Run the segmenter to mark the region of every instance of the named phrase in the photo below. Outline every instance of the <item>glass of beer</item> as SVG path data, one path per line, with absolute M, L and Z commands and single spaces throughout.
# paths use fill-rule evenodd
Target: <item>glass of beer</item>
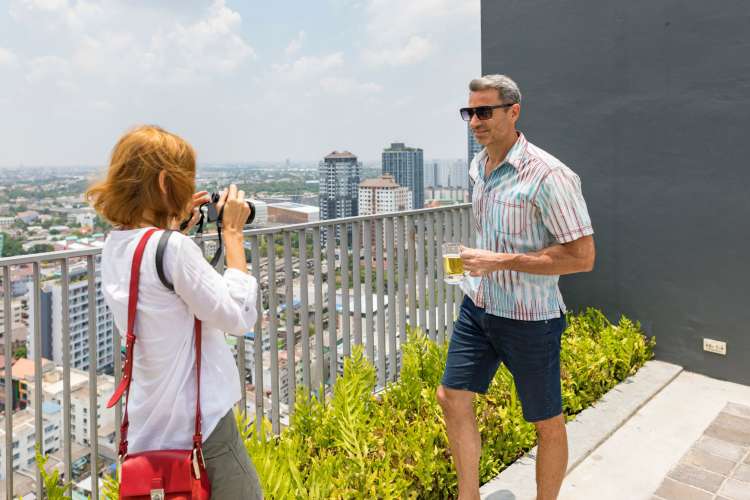
M 458 284 L 462 282 L 464 278 L 463 264 L 460 255 L 460 243 L 444 243 L 442 246 L 443 261 L 444 269 L 444 281 L 448 284 Z

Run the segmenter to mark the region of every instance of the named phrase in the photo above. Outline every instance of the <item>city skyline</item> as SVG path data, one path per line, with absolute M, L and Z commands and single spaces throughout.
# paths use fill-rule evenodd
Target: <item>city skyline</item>
M 0 80 L 4 81 L 0 102 L 0 133 L 6 140 L 0 159 L 0 167 L 105 165 L 111 148 L 122 132 L 139 123 L 156 123 L 187 138 L 196 148 L 200 164 L 222 164 L 252 161 L 313 161 L 334 148 L 354 151 L 365 161 L 375 160 L 384 144 L 402 141 L 421 145 L 430 158 L 460 158 L 465 147 L 465 135 L 456 110 L 466 102 L 468 81 L 480 73 L 479 1 L 419 0 L 405 4 L 394 0 L 325 0 L 314 5 L 300 2 L 291 7 L 305 23 L 287 22 L 289 6 L 222 0 L 192 1 L 176 7 L 165 2 L 137 3 L 89 1 L 84 9 L 68 2 L 0 0 Z

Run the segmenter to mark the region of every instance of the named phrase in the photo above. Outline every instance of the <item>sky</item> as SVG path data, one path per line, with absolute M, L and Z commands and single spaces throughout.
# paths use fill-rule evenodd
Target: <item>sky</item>
M 464 158 L 466 154 L 466 124 L 459 119 L 458 108 L 466 104 L 468 81 L 480 73 L 480 0 L 44 0 L 0 0 L 0 166 L 28 166 L 105 165 L 113 145 L 123 132 L 137 124 L 157 124 L 186 138 L 197 150 L 199 163 L 216 163 L 290 160 L 314 162 L 333 150 L 349 150 L 364 160 L 377 160 L 383 148 L 396 141 L 424 149 L 425 158 Z

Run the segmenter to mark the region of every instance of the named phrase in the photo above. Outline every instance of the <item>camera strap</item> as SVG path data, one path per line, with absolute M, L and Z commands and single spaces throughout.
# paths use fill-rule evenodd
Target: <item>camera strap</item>
M 210 260 L 210 265 L 215 268 L 216 268 L 220 260 L 223 253 L 223 244 L 221 235 L 222 225 L 222 219 L 218 219 L 216 225 L 217 223 L 217 229 L 218 243 L 217 248 L 211 261 Z
M 223 244 L 221 236 L 222 225 L 223 206 L 216 221 L 218 234 L 218 246 L 210 262 L 211 267 L 216 268 L 220 260 L 223 253 Z M 202 243 L 203 239 L 204 224 L 206 219 L 205 213 L 201 210 L 199 220 L 196 226 L 195 240 L 199 245 Z M 180 224 L 180 230 L 184 231 L 187 227 L 191 219 L 189 219 Z

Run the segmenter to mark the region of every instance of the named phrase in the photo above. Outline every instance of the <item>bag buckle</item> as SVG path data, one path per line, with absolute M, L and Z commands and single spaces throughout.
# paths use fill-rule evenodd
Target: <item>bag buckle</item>
M 192 455 L 192 463 L 196 479 L 201 479 L 200 470 L 198 459 L 198 450 L 197 448 L 193 448 Z
M 165 500 L 165 492 L 163 486 L 162 478 L 153 478 L 151 482 L 150 499 L 153 500 Z

